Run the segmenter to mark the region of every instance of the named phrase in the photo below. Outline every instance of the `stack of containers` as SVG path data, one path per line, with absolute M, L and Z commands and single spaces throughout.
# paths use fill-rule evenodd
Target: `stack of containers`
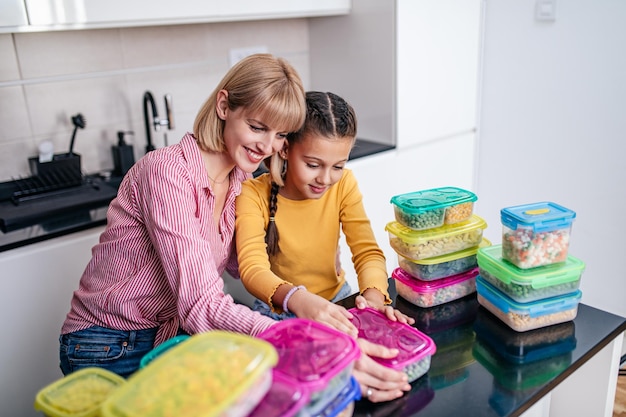
M 272 373 L 292 389 L 286 389 L 292 396 L 290 401 L 294 401 L 294 391 L 298 391 L 299 395 L 307 398 L 286 410 L 276 410 L 275 405 L 285 405 L 276 403 L 270 390 L 270 397 L 265 397 L 258 406 L 261 410 L 254 410 L 253 415 L 265 415 L 288 416 L 295 415 L 299 417 L 352 415 L 355 400 L 360 399 L 360 387 L 351 376 L 355 362 L 360 355 L 360 351 L 354 339 L 343 333 L 314 321 L 295 318 L 278 322 L 260 334 L 259 338 L 271 344 L 278 352 L 278 361 Z M 273 410 L 271 414 L 263 413 L 264 410 Z
M 479 249 L 477 256 L 479 272 L 476 282 L 479 303 L 514 330 L 522 332 L 573 320 L 576 316 L 581 295 L 579 288 L 581 276 L 585 266 L 582 261 L 568 254 L 572 224 L 576 214 L 571 210 L 552 202 L 540 202 L 501 209 L 501 219 L 503 227 L 502 244 Z
M 386 225 L 391 246 L 397 254 L 399 267 L 393 271 L 397 293 L 406 300 L 420 307 L 428 308 L 452 301 L 476 292 L 475 280 L 478 272 L 476 255 L 480 247 L 487 247 L 492 245 L 487 239 L 483 239 L 483 232 L 487 225 L 483 218 L 473 213 L 474 203 L 478 198 L 474 193 L 457 187 L 441 187 L 397 195 L 390 200 L 394 208 L 395 220 Z

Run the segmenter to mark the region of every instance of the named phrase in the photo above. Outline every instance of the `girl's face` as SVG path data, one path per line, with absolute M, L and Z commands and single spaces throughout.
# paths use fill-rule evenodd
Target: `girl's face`
M 228 108 L 226 100 L 227 95 L 222 94 L 218 99 L 218 114 L 225 122 L 223 135 L 227 152 L 233 163 L 241 169 L 250 173 L 255 171 L 263 160 L 282 149 L 285 143 L 288 132 L 283 132 L 266 125 L 258 115 L 246 113 L 245 109 L 241 107 L 233 111 Z
M 284 151 L 287 162 L 287 170 L 285 176 L 285 184 L 280 191 L 281 195 L 292 200 L 319 199 L 330 187 L 341 179 L 343 171 L 353 145 L 353 138 L 335 138 L 331 139 L 321 136 L 308 135 L 302 138 L 299 142 L 286 145 Z

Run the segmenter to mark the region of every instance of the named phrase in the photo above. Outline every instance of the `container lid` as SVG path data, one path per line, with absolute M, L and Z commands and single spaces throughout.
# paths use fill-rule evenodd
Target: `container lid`
M 270 416 L 291 417 L 295 415 L 309 402 L 310 396 L 307 390 L 290 377 L 279 372 L 273 371 L 272 385 L 269 391 L 261 401 L 247 417 L 265 417 Z
M 574 211 L 552 202 L 539 202 L 535 203 L 522 205 L 505 208 L 501 209 L 501 221 L 504 226 L 514 230 L 520 227 L 531 228 L 536 232 L 546 232 L 569 227 L 577 215 Z
M 513 283 L 521 285 L 529 285 L 534 288 L 542 288 L 572 282 L 578 280 L 585 268 L 585 263 L 569 254 L 565 262 L 553 264 L 527 269 L 522 269 L 508 262 L 502 258 L 502 244 L 492 246 L 480 249 L 477 254 L 477 261 L 480 268 L 491 273 L 492 275 L 506 284 Z
M 444 225 L 440 227 L 424 230 L 414 230 L 402 225 L 396 221 L 389 222 L 384 229 L 400 238 L 406 243 L 415 244 L 425 243 L 430 240 L 439 239 L 465 233 L 478 229 L 487 229 L 487 223 L 480 216 L 473 214 L 468 220 L 449 225 Z
M 479 248 L 490 247 L 492 244 L 487 238 L 483 237 L 479 245 L 454 252 L 420 260 L 416 260 L 405 258 L 409 261 L 419 265 L 436 265 L 441 263 L 448 262 L 476 255 Z
M 582 292 L 578 290 L 569 294 L 541 299 L 533 302 L 523 303 L 517 302 L 506 295 L 493 286 L 479 275 L 476 279 L 477 292 L 504 313 L 512 312 L 526 314 L 532 317 L 538 317 L 572 309 L 577 306 L 582 296 Z
M 407 272 L 398 266 L 392 273 L 392 277 L 410 287 L 416 292 L 423 294 L 436 292 L 441 289 L 448 287 L 467 281 L 471 279 L 475 279 L 478 274 L 479 269 L 477 267 L 459 274 L 444 278 L 428 281 L 424 281 L 414 278 Z
M 382 313 L 372 308 L 368 307 L 363 309 L 353 308 L 349 310 L 353 316 L 351 322 L 357 327 L 359 336 L 371 342 L 383 345 L 390 348 L 396 348 L 400 351 L 397 356 L 391 359 L 373 358 L 376 361 L 386 366 L 397 370 L 401 370 L 407 365 L 418 361 L 427 356 L 433 355 L 436 351 L 436 346 L 431 338 L 410 325 L 396 321 L 391 321 Z
M 43 412 L 47 417 L 97 417 L 100 405 L 118 388 L 127 382 L 123 377 L 102 368 L 93 367 L 79 370 L 68 375 L 54 382 L 40 390 L 36 396 L 35 403 L 35 409 Z
M 164 353 L 166 351 L 190 338 L 190 335 L 179 335 L 165 341 L 153 349 L 145 355 L 142 358 L 140 362 L 140 369 L 145 367 L 157 357 Z
M 275 349 L 267 342 L 250 336 L 224 331 L 214 330 L 192 336 L 185 342 L 173 347 L 151 362 L 149 366 L 137 371 L 128 379 L 126 384 L 106 400 L 102 406 L 101 417 L 145 417 L 166 415 L 179 416 L 213 417 L 223 415 L 242 396 L 254 390 L 257 384 L 271 369 L 276 363 L 278 358 Z
M 391 197 L 391 203 L 397 206 L 407 213 L 422 213 L 426 211 L 447 207 L 458 204 L 477 201 L 477 197 L 474 193 L 457 187 L 441 187 L 432 189 L 417 191 L 398 195 Z
M 261 333 L 259 337 L 274 346 L 278 353 L 278 362 L 275 369 L 289 376 L 305 387 L 312 393 L 324 389 L 332 378 L 349 366 L 361 355 L 355 340 L 346 334 L 317 322 L 305 319 L 294 318 L 287 320 L 280 321 Z

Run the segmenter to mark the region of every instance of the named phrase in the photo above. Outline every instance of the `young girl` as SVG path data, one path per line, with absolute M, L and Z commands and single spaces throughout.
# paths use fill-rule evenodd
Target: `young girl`
M 194 123 L 194 132 L 186 134 L 178 144 L 150 152 L 137 162 L 126 175 L 108 211 L 106 229 L 102 234 L 71 301 L 71 309 L 62 327 L 60 339 L 60 364 L 64 375 L 88 366 L 99 366 L 126 377 L 138 369 L 141 358 L 156 345 L 182 331 L 193 334 L 213 329 L 221 329 L 256 335 L 275 322 L 235 302 L 223 292 L 222 272 L 226 269 L 232 276 L 238 276 L 233 237 L 234 233 L 235 197 L 241 192 L 241 183 L 257 169 L 262 160 L 282 148 L 288 133 L 300 129 L 305 117 L 305 95 L 301 80 L 295 70 L 285 60 L 266 54 L 249 56 L 231 68 L 201 108 Z
M 350 313 L 331 302 L 349 296 L 352 292 L 337 261 L 339 235 L 342 230 L 351 249 L 361 296 L 357 303 L 365 303 L 383 312 L 391 319 L 406 322 L 412 320 L 391 307 L 387 289 L 388 277 L 384 255 L 377 244 L 362 203 L 362 197 L 352 171 L 344 169 L 356 137 L 356 119 L 352 106 L 333 93 L 310 92 L 306 94 L 307 118 L 302 129 L 289 136 L 287 144 L 270 162 L 270 172 L 245 182 L 237 202 L 236 236 L 241 279 L 246 289 L 256 297 L 255 310 L 277 319 L 294 316 L 319 321 L 353 335 L 357 332 L 349 321 Z

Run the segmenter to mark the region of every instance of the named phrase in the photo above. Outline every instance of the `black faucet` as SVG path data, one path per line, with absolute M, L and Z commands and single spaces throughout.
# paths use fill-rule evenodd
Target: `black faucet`
M 152 93 L 149 91 L 145 91 L 143 98 L 143 104 L 144 120 L 146 131 L 146 153 L 147 153 L 155 149 L 155 148 L 152 142 L 152 137 L 151 130 L 153 126 L 156 131 L 158 131 L 161 125 L 167 126 L 170 131 L 174 128 L 173 114 L 172 109 L 172 98 L 170 94 L 165 94 L 165 103 L 166 119 L 159 119 L 156 105 Z M 152 113 L 152 121 L 150 118 L 148 104 L 150 105 L 150 109 Z

